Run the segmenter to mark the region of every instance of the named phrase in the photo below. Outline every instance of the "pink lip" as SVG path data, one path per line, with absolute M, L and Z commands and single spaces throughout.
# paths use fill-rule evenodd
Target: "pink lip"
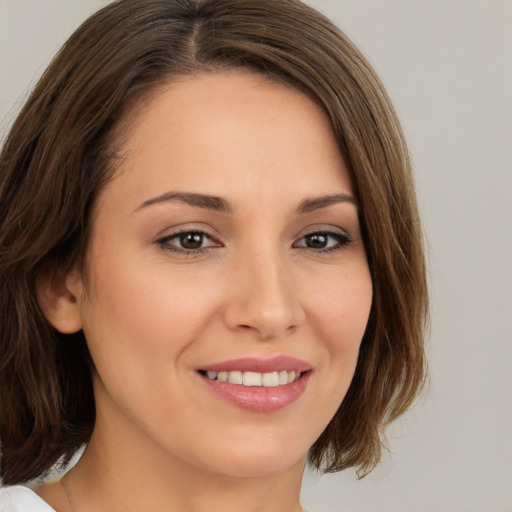
M 205 375 L 198 373 L 211 391 L 236 407 L 254 412 L 267 413 L 277 411 L 292 404 L 299 399 L 306 389 L 307 383 L 311 374 L 311 365 L 303 361 L 285 356 L 281 356 L 268 359 L 244 358 L 216 363 L 202 367 L 202 371 L 250 371 L 263 373 L 277 371 L 296 371 L 302 374 L 300 378 L 289 384 L 275 387 L 250 387 L 209 379 Z

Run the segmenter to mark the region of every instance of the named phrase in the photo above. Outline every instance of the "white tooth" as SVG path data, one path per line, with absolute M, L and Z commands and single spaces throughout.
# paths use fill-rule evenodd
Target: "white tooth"
M 252 372 L 247 371 L 243 373 L 243 385 L 248 386 L 261 386 L 262 384 L 262 373 Z
M 288 378 L 287 382 L 290 383 L 294 381 L 296 377 L 296 372 L 294 371 L 289 371 L 288 373 L 287 380 Z
M 243 381 L 242 376 L 242 372 L 238 371 L 230 371 L 228 375 L 228 382 L 232 384 L 242 384 Z
M 220 372 L 208 371 L 207 376 L 211 379 L 238 385 L 244 385 L 250 387 L 275 387 L 288 384 L 294 381 L 300 376 L 300 372 L 290 371 L 286 371 L 261 373 L 246 371 L 247 372 L 235 371 L 228 372 L 222 371 Z
M 279 385 L 279 381 L 278 372 L 273 372 L 271 373 L 264 373 L 262 379 L 262 385 L 265 387 L 275 387 Z

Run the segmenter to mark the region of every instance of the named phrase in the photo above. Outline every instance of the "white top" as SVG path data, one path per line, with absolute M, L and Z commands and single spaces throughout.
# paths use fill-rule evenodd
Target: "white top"
M 34 492 L 29 487 L 18 485 L 0 488 L 0 512 L 57 512 L 51 507 Z

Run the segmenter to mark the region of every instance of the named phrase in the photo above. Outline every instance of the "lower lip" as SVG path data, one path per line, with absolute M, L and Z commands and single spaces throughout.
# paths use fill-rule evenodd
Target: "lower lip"
M 266 413 L 277 411 L 286 407 L 297 401 L 304 392 L 311 372 L 302 373 L 300 378 L 289 384 L 273 387 L 252 387 L 240 385 L 209 379 L 204 376 L 200 376 L 206 385 L 215 393 L 233 405 L 248 411 Z

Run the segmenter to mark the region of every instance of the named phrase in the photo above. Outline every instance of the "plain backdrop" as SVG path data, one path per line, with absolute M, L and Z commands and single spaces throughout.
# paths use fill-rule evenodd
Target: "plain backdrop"
M 430 386 L 415 408 L 389 431 L 390 451 L 374 472 L 359 482 L 352 471 L 323 477 L 307 471 L 303 493 L 304 504 L 319 512 L 512 512 L 512 129 L 512 1 L 506 0 L 312 0 L 308 2 L 331 17 L 365 53 L 385 84 L 402 121 L 412 153 L 429 254 L 429 268 L 432 309 L 432 327 L 428 345 L 431 373 Z M 59 46 L 86 16 L 107 2 L 98 0 L 0 0 L 0 135 L 4 135 L 30 89 Z

